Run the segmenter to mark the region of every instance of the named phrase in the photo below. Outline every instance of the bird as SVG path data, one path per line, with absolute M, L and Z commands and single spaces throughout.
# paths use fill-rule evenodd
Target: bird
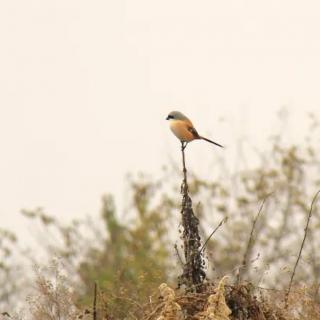
M 167 120 L 169 120 L 171 130 L 177 138 L 181 141 L 182 145 L 182 149 L 184 150 L 188 143 L 194 140 L 204 140 L 215 145 L 220 147 L 222 148 L 224 147 L 220 144 L 202 136 L 198 134 L 197 130 L 194 127 L 191 121 L 182 113 L 178 111 L 171 111 L 168 115 L 166 119 Z

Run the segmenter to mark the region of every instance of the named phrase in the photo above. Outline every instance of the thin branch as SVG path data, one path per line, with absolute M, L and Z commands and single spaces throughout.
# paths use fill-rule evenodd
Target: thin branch
M 153 318 L 153 316 L 161 310 L 165 304 L 163 301 L 162 303 L 161 303 L 158 305 L 156 307 L 149 315 L 146 319 L 147 320 L 149 320 Z
M 320 194 L 320 190 L 319 189 L 313 198 L 308 216 L 306 226 L 304 230 L 304 235 L 303 240 L 301 244 L 300 250 L 292 273 L 288 289 L 285 299 L 285 308 L 288 308 L 288 301 L 292 285 L 296 270 L 297 267 L 301 257 L 302 252 L 307 235 L 308 231 L 309 224 L 312 214 L 314 204 L 317 199 L 318 195 Z
M 208 242 L 217 230 L 227 221 L 228 217 L 224 217 L 217 226 L 211 233 L 209 236 L 206 240 L 202 247 L 201 246 L 200 252 L 202 252 L 205 248 Z
M 181 267 L 182 265 L 182 268 L 184 264 L 180 255 L 180 253 L 179 253 L 177 244 L 175 244 L 174 247 L 176 254 L 177 257 L 179 261 Z
M 183 195 L 186 195 L 188 192 L 187 174 L 187 171 L 185 161 L 185 153 L 184 151 L 187 145 L 188 144 L 184 144 L 184 142 L 181 142 L 182 159 L 183 169 L 183 180 L 181 193 L 182 191 Z
M 93 320 L 97 320 L 97 312 L 96 308 L 97 300 L 97 284 L 95 281 L 94 286 L 94 292 L 93 307 Z
M 250 250 L 251 251 L 253 243 L 253 237 L 256 224 L 260 216 L 265 203 L 268 198 L 272 193 L 270 193 L 264 198 L 261 204 L 258 212 L 255 217 L 253 221 L 251 230 L 247 245 L 245 253 L 243 257 L 242 263 L 239 269 L 237 280 L 238 284 L 240 283 L 242 275 L 247 265 L 247 263 Z

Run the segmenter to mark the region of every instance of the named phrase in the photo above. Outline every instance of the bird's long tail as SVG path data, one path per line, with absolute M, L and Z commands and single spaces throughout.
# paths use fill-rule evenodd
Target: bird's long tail
M 208 142 L 216 145 L 222 148 L 223 148 L 223 146 L 215 142 L 204 137 L 200 136 L 200 139 L 202 139 Z

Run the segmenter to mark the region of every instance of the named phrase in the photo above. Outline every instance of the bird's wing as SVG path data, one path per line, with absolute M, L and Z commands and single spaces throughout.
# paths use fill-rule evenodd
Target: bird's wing
M 194 137 L 195 139 L 200 138 L 200 136 L 196 130 L 193 126 L 188 126 L 188 131 L 190 131 Z

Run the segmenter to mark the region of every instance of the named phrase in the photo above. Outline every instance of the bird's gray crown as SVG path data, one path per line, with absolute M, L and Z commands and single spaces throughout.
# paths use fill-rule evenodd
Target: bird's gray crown
M 178 111 L 171 111 L 167 117 L 166 119 L 168 120 L 172 119 L 179 120 L 186 120 L 188 119 L 185 115 Z

